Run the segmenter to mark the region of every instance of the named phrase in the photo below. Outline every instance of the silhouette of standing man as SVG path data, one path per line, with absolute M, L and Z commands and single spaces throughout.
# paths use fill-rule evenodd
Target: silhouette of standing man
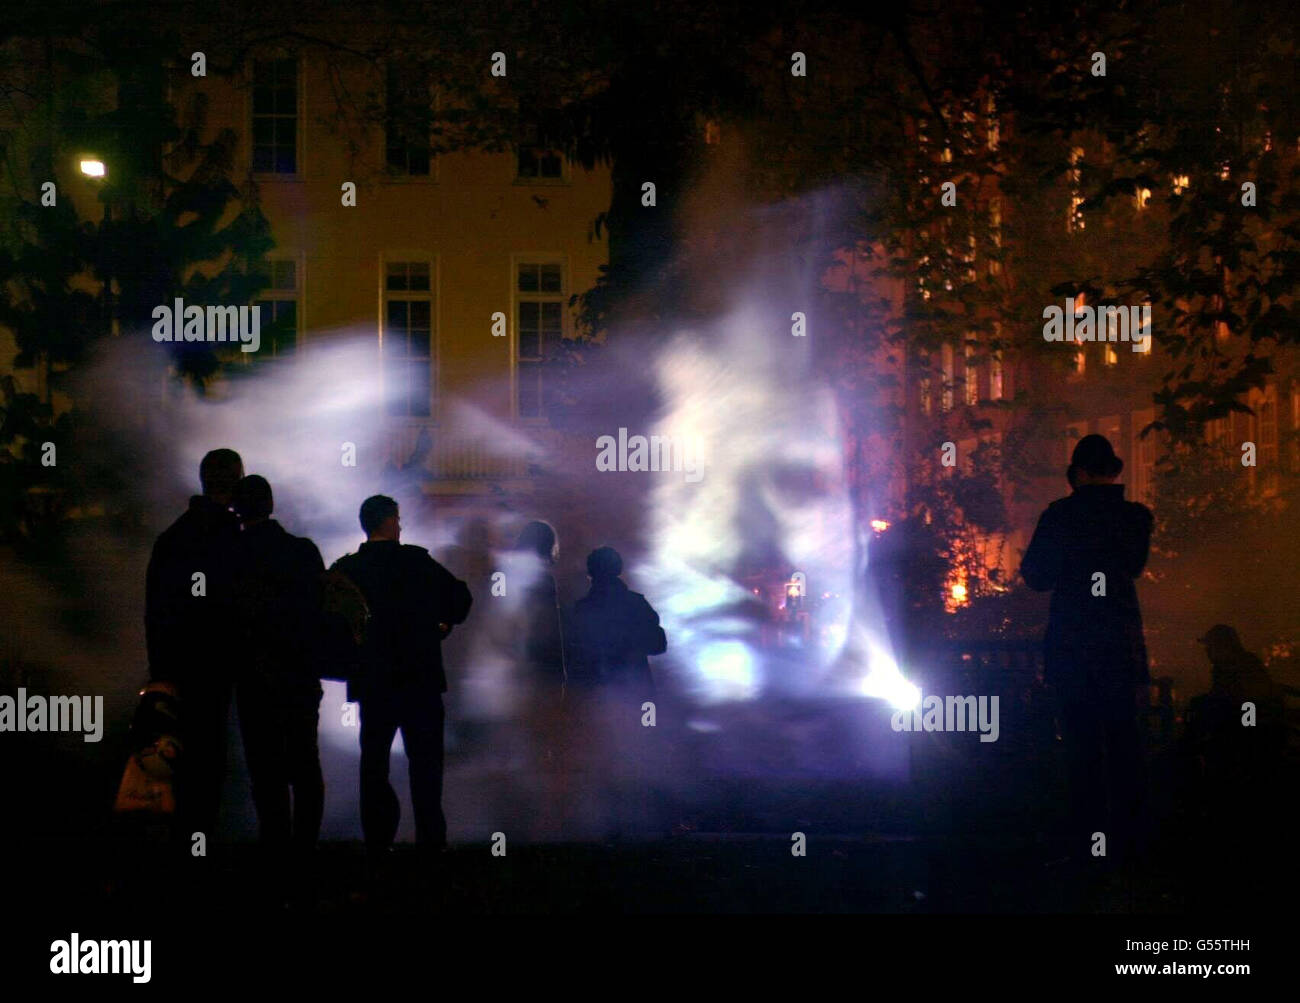
M 348 699 L 360 703 L 361 745 L 360 797 L 363 832 L 372 867 L 394 842 L 400 815 L 399 800 L 389 781 L 391 745 L 400 728 L 408 760 L 417 845 L 439 849 L 446 845 L 446 823 L 442 808 L 444 710 L 442 695 L 447 689 L 440 644 L 453 625 L 464 622 L 472 602 L 469 589 L 421 547 L 400 544 L 399 505 L 391 498 L 377 494 L 365 500 L 360 509 L 360 521 L 367 538 L 356 553 L 340 558 L 333 567 L 353 581 L 364 595 L 371 615 L 362 645 L 360 677 L 348 680 Z
M 233 572 L 240 531 L 238 519 L 230 507 L 236 485 L 244 475 L 241 456 L 229 448 L 207 452 L 200 464 L 201 495 L 191 497 L 188 509 L 155 541 L 147 571 L 145 620 L 150 680 L 175 684 L 179 697 L 184 751 L 177 778 L 177 839 L 187 843 L 195 831 L 212 840 L 218 819 L 225 762 L 227 718 L 234 678 L 233 609 Z
M 1123 499 L 1124 486 L 1115 482 L 1124 466 L 1105 437 L 1092 433 L 1077 443 L 1066 475 L 1074 493 L 1051 504 L 1041 516 L 1020 569 L 1031 589 L 1052 592 L 1045 646 L 1045 675 L 1056 693 L 1072 803 L 1070 846 L 1076 849 L 1097 830 L 1106 833 L 1109 853 L 1117 844 L 1121 854 L 1131 849 L 1143 785 L 1143 754 L 1137 712 L 1149 685 L 1148 664 L 1135 582 L 1146 564 L 1154 516 L 1145 506 Z
M 240 643 L 236 697 L 247 764 L 270 881 L 283 881 L 286 864 L 295 872 L 292 877 L 307 880 L 311 853 L 318 839 L 324 804 L 324 787 L 318 747 L 318 718 L 322 689 L 305 640 L 315 628 L 321 601 L 319 580 L 325 569 L 319 550 L 310 539 L 290 535 L 275 518 L 272 486 L 258 474 L 242 478 L 235 491 L 234 506 L 243 523 L 235 582 L 236 632 Z

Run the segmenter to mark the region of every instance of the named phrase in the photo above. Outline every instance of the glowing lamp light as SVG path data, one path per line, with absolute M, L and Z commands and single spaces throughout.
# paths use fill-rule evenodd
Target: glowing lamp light
M 100 178 L 106 176 L 106 166 L 101 160 L 95 159 L 82 159 L 79 165 L 82 174 L 88 177 Z
M 968 594 L 966 585 L 958 583 L 951 586 L 951 598 L 958 603 L 965 602 Z
M 878 533 L 883 532 L 889 529 L 890 524 L 887 520 L 879 519 L 873 519 L 870 524 L 873 531 Z

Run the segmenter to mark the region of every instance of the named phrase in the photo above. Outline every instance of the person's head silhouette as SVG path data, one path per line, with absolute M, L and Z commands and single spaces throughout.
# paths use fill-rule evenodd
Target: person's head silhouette
M 588 555 L 586 563 L 588 574 L 594 583 L 610 582 L 619 577 L 623 569 L 623 562 L 620 554 L 613 547 L 603 546 L 593 551 Z
M 1114 483 L 1123 469 L 1123 462 L 1115 453 L 1109 439 L 1099 434 L 1089 434 L 1080 439 L 1073 451 L 1070 464 L 1066 472 L 1066 477 L 1072 488 L 1086 485 Z

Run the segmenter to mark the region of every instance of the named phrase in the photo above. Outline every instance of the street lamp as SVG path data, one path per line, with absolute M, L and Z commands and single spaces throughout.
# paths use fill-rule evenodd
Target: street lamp
M 112 299 L 112 279 L 108 271 L 108 256 L 106 252 L 107 227 L 110 217 L 109 200 L 105 197 L 103 201 L 103 212 L 100 229 L 100 242 L 101 270 L 104 277 L 103 307 L 104 321 L 110 335 L 113 334 L 114 321 Z M 82 157 L 79 162 L 79 169 L 85 177 L 102 181 L 106 177 L 107 171 L 105 163 L 96 157 L 88 155 Z

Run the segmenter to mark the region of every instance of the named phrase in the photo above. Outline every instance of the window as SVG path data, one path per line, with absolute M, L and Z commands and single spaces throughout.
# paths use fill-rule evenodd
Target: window
M 985 110 L 987 119 L 986 143 L 988 151 L 997 151 L 1000 139 L 1000 125 L 995 95 L 991 93 L 986 96 Z
M 965 347 L 964 358 L 965 403 L 970 406 L 976 405 L 978 401 L 978 370 L 974 361 L 976 348 L 968 342 Z
M 1137 331 L 1130 330 L 1130 340 L 1137 343 L 1136 351 L 1141 354 L 1150 356 L 1153 346 L 1151 316 L 1152 305 L 1148 299 L 1142 303 L 1140 311 L 1141 322 Z
M 1004 395 L 1003 376 L 1003 364 L 1001 352 L 994 352 L 990 354 L 989 369 L 989 396 L 991 400 L 1002 400 Z
M 256 60 L 254 64 L 253 108 L 253 170 L 257 172 L 285 174 L 295 174 L 297 169 L 298 72 L 296 58 L 286 57 L 267 60 Z
M 931 384 L 931 380 L 927 377 L 920 380 L 919 385 L 919 396 L 922 413 L 928 416 L 932 414 Z
M 260 308 L 260 326 L 263 351 L 275 356 L 291 354 L 297 348 L 300 291 L 300 270 L 296 261 L 291 259 L 269 261 L 271 280 L 263 295 L 254 304 Z
M 432 122 L 430 94 L 427 76 L 420 67 L 401 63 L 390 63 L 387 68 L 385 137 L 386 141 L 386 161 L 389 171 L 399 176 L 429 176 L 431 162 L 430 135 Z
M 431 264 L 426 261 L 387 262 L 385 270 L 385 311 L 381 343 L 388 414 L 421 417 L 431 415 L 432 379 L 432 305 Z
M 535 418 L 544 416 L 543 368 L 547 354 L 563 335 L 564 280 L 563 267 L 560 263 L 519 262 L 516 267 L 516 338 L 517 394 L 518 416 L 522 418 Z
M 951 344 L 943 344 L 941 351 L 942 381 L 942 410 L 949 411 L 953 408 L 954 357 L 954 352 Z
M 537 113 L 525 116 L 517 151 L 518 155 L 517 180 L 538 181 L 563 181 L 564 158 L 562 152 L 552 143 L 546 121 L 547 116 Z
M 1069 159 L 1070 167 L 1068 171 L 1068 177 L 1070 185 L 1070 209 L 1067 221 L 1067 232 L 1082 231 L 1085 227 L 1085 221 L 1082 209 L 1084 199 L 1081 194 L 1081 186 L 1082 170 L 1079 166 L 1084 156 L 1084 148 L 1075 146 L 1071 151 Z
M 1132 412 L 1131 419 L 1132 443 L 1125 472 L 1128 485 L 1128 495 L 1132 501 L 1150 502 L 1153 483 L 1157 441 L 1155 431 L 1143 438 L 1140 432 L 1155 419 L 1155 409 L 1151 408 Z
M 996 258 L 1002 247 L 1002 205 L 1000 197 L 994 197 L 989 200 L 988 215 L 991 241 L 995 250 L 994 254 L 989 256 L 988 269 L 989 275 L 995 276 L 1001 273 L 1001 262 Z

